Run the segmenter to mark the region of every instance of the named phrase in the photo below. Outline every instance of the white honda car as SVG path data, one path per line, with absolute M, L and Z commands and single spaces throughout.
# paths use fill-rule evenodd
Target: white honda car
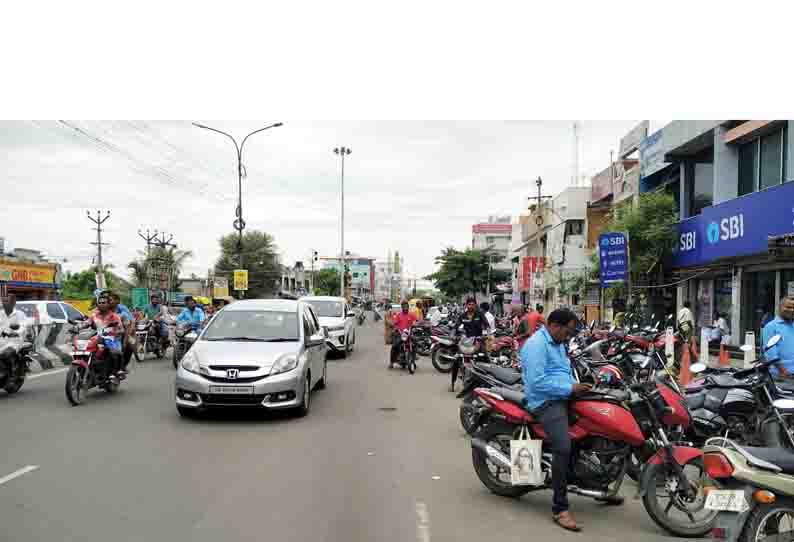
M 326 343 L 331 350 L 340 353 L 345 356 L 352 351 L 356 343 L 355 320 L 355 315 L 345 298 L 330 296 L 308 296 L 300 299 L 310 304 L 314 309 L 319 319 L 320 325 L 327 329 L 328 335 Z

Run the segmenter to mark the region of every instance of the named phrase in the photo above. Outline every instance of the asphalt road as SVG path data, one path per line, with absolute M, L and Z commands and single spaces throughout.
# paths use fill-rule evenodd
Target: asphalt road
M 622 508 L 610 508 L 573 495 L 572 508 L 585 530 L 580 534 L 564 532 L 550 521 L 550 493 L 540 492 L 513 501 L 490 494 L 473 473 L 469 443 L 458 423 L 457 400 L 447 390 L 449 376 L 436 373 L 427 358 L 420 358 L 416 375 L 387 370 L 381 327 L 370 320 L 358 332 L 358 349 L 348 358 L 329 361 L 327 389 L 315 392 L 309 417 L 301 419 L 289 415 L 255 414 L 239 411 L 193 420 L 181 419 L 175 411 L 172 394 L 173 370 L 168 361 L 151 361 L 138 365 L 116 396 L 97 391 L 80 407 L 70 407 L 64 395 L 65 372 L 30 379 L 16 396 L 0 396 L 0 541 L 243 541 L 523 541 L 531 540 L 644 541 L 670 540 L 651 522 L 640 502 L 632 499 L 635 487 L 629 480 L 624 487 L 627 500 Z

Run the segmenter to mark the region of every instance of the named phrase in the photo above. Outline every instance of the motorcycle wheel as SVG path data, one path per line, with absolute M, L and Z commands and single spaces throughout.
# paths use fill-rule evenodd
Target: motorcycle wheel
M 492 462 L 484 452 L 472 447 L 472 459 L 475 472 L 482 483 L 492 492 L 498 495 L 513 498 L 521 497 L 533 489 L 529 486 L 513 486 L 510 481 L 510 471 L 499 466 Z M 497 449 L 509 457 L 510 453 L 510 442 L 513 438 L 513 427 L 503 423 L 494 423 L 485 426 L 476 436 Z
M 436 370 L 442 373 L 447 373 L 451 372 L 454 361 L 446 360 L 440 358 L 440 353 L 442 352 L 442 348 L 436 348 L 432 353 L 431 361 L 433 365 Z
M 473 393 L 468 393 L 462 400 L 459 410 L 459 416 L 462 427 L 467 434 L 473 435 L 475 430 L 476 430 L 475 419 L 477 412 L 477 408 L 480 403 L 480 399 Z
M 410 352 L 408 355 L 407 367 L 410 374 L 414 374 L 416 370 L 416 355 L 414 352 Z
M 3 388 L 8 394 L 12 394 L 18 392 L 21 388 L 24 383 L 25 379 L 24 373 L 23 375 L 9 378 L 4 387 Z
M 83 387 L 83 381 L 84 369 L 76 365 L 72 365 L 67 373 L 65 388 L 66 397 L 73 406 L 76 406 L 84 402 L 85 396 L 85 391 Z
M 134 350 L 134 356 L 137 362 L 143 362 L 145 358 L 146 352 L 146 341 L 138 340 L 136 346 Z
M 746 521 L 738 542 L 754 542 L 768 539 L 773 540 L 783 539 L 789 541 L 794 533 L 794 502 L 790 499 L 777 497 L 774 503 L 757 505 L 751 512 Z
M 688 468 L 699 473 L 696 483 L 698 492 L 693 502 L 685 502 L 682 493 L 679 488 L 672 489 L 670 481 L 677 482 L 670 465 L 660 464 L 648 464 L 643 468 L 642 481 L 646 489 L 643 502 L 646 511 L 654 522 L 668 532 L 678 537 L 689 538 L 701 537 L 710 532 L 716 518 L 717 512 L 705 510 L 704 480 L 708 480 L 703 463 L 702 457 L 696 457 L 682 466 L 686 473 Z M 660 501 L 660 497 L 669 499 L 664 505 Z M 676 512 L 678 516 L 671 516 L 671 512 Z M 686 476 L 692 481 L 692 477 Z M 698 519 L 697 513 L 701 514 Z

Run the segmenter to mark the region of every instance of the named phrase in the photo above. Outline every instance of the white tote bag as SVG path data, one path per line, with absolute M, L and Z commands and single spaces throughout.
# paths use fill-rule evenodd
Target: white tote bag
M 542 440 L 533 440 L 529 438 L 529 433 L 526 427 L 522 427 L 518 440 L 510 440 L 511 482 L 512 485 L 530 485 L 537 486 L 543 484 L 544 478 L 541 464 L 542 448 Z

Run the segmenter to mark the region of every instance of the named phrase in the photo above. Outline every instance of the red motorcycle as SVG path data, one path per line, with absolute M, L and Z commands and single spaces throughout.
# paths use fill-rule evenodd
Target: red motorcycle
M 66 397 L 73 406 L 81 404 L 85 399 L 85 394 L 94 387 L 99 387 L 110 393 L 116 392 L 120 383 L 109 377 L 109 366 L 112 362 L 111 356 L 121 356 L 121 353 L 113 353 L 105 343 L 113 341 L 114 337 L 109 334 L 110 325 L 100 333 L 93 329 L 79 329 L 75 327 L 69 331 L 74 336 L 72 342 L 72 363 L 67 373 L 65 388 Z M 123 375 L 120 379 L 124 381 Z
M 701 451 L 688 445 L 679 445 L 668 440 L 667 427 L 689 425 L 690 418 L 685 401 L 672 389 L 655 381 L 635 384 L 624 390 L 596 388 L 590 393 L 574 398 L 570 405 L 572 424 L 569 429 L 572 446 L 572 475 L 568 491 L 604 502 L 617 504 L 619 490 L 626 473 L 631 455 L 638 454 L 645 463 L 639 483 L 645 509 L 659 526 L 678 537 L 699 537 L 709 532 L 716 516 L 715 512 L 704 509 L 706 478 Z M 541 486 L 518 486 L 511 483 L 510 440 L 519 439 L 523 429 L 528 429 L 530 438 L 542 440 L 546 437 L 542 424 L 524 408 L 524 392 L 503 388 L 479 389 L 474 390 L 479 398 L 490 406 L 490 412 L 479 419 L 476 433 L 471 442 L 474 469 L 480 480 L 489 490 L 499 495 L 517 498 L 531 491 L 551 488 L 551 455 L 544 444 L 542 463 L 545 481 Z

